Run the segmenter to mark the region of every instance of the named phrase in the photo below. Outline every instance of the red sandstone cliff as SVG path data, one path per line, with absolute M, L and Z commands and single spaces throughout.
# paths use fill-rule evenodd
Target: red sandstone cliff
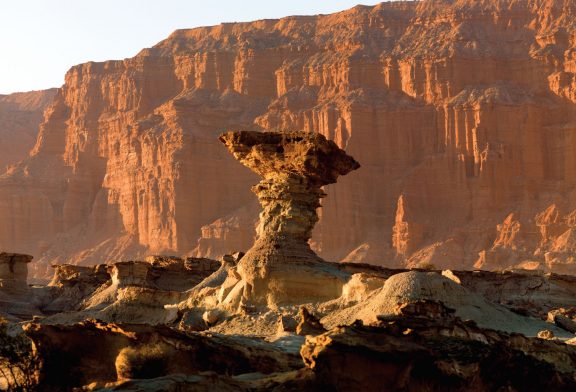
M 15 163 L 27 157 L 29 152 L 33 146 L 38 133 L 38 127 L 42 120 L 42 115 L 44 110 L 51 102 L 56 92 L 56 89 L 45 90 L 22 93 L 16 93 L 8 95 L 0 95 L 0 150 L 2 153 L 0 156 L 0 172 L 3 172 L 7 166 Z
M 216 137 L 223 130 L 249 128 L 318 131 L 339 144 L 359 161 L 363 168 L 342 179 L 338 187 L 329 188 L 313 243 L 324 258 L 445 267 L 548 265 L 570 271 L 576 230 L 576 86 L 576 2 L 569 0 L 430 0 L 421 2 L 390 2 L 371 7 L 360 6 L 333 15 L 296 17 L 176 31 L 168 39 L 130 59 L 77 65 L 66 74 L 66 81 L 46 115 L 38 140 L 29 158 L 0 179 L 0 247 L 37 255 L 39 274 L 48 261 L 97 262 L 149 253 L 218 253 L 249 247 L 257 211 L 249 187 L 258 180 L 229 156 Z

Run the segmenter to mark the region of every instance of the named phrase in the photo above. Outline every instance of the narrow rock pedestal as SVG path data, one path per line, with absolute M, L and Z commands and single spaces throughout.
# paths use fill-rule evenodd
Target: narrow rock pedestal
M 5 318 L 12 321 L 28 320 L 40 312 L 31 302 L 31 293 L 27 282 L 28 270 L 28 264 L 32 261 L 33 257 L 29 255 L 16 253 L 0 252 L 0 318 Z
M 238 264 L 238 272 L 244 285 L 243 298 L 249 302 L 275 304 L 296 302 L 301 303 L 302 299 L 321 300 L 338 297 L 345 279 L 341 272 L 330 264 L 325 262 L 312 251 L 308 242 L 311 237 L 313 227 L 318 220 L 316 209 L 320 206 L 320 199 L 326 195 L 320 187 L 336 182 L 338 176 L 347 174 L 361 166 L 335 144 L 319 134 L 303 132 L 278 133 L 272 132 L 243 132 L 227 132 L 219 137 L 236 159 L 264 178 L 252 190 L 257 196 L 262 207 L 255 243 Z
M 27 284 L 28 268 L 27 264 L 32 261 L 33 257 L 28 255 L 23 254 L 0 252 L 0 293 L 13 296 L 19 296 L 26 295 L 29 289 Z

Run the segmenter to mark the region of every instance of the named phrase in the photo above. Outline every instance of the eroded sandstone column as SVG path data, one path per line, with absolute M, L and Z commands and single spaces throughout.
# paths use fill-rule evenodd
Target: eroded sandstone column
M 23 254 L 0 252 L 0 292 L 9 295 L 13 295 L 17 296 L 21 295 L 25 295 L 28 291 L 27 277 L 28 273 L 27 264 L 32 261 L 33 257 L 28 255 Z
M 318 220 L 316 209 L 320 206 L 320 199 L 326 195 L 320 187 L 336 182 L 338 176 L 347 174 L 361 166 L 334 143 L 319 134 L 304 132 L 279 133 L 242 131 L 224 133 L 220 138 L 237 160 L 264 178 L 253 189 L 262 207 L 255 243 L 238 265 L 238 272 L 246 284 L 245 297 L 254 300 L 263 300 L 266 296 L 268 302 L 283 302 L 289 301 L 291 297 L 306 295 L 323 297 L 323 291 L 327 290 L 331 292 L 340 288 L 339 283 L 322 287 L 322 283 L 315 279 L 324 274 L 331 279 L 338 275 L 311 250 L 308 242 L 311 237 L 313 227 Z

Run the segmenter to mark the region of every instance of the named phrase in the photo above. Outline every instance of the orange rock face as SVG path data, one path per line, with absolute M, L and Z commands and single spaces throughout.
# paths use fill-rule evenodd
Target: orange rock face
M 251 246 L 256 215 L 250 216 L 254 199 L 248 188 L 258 180 L 230 157 L 216 138 L 225 129 L 303 130 L 322 133 L 357 159 L 364 168 L 345 177 L 338 186 L 328 190 L 311 245 L 324 259 L 396 264 L 471 267 L 483 264 L 482 257 L 495 261 L 494 269 L 527 264 L 537 268 L 570 271 L 573 233 L 571 213 L 576 209 L 576 4 L 571 0 L 431 0 L 419 2 L 390 2 L 371 7 L 360 6 L 334 15 L 285 18 L 177 31 L 167 39 L 131 59 L 73 66 L 47 113 L 31 156 L 0 180 L 0 247 L 36 255 L 38 275 L 49 261 L 97 262 L 149 253 L 188 253 L 210 256 Z M 547 213 L 553 204 L 559 213 Z
M 33 146 L 37 136 L 38 131 L 38 127 L 42 120 L 42 115 L 44 110 L 51 102 L 56 92 L 56 89 L 49 89 L 50 90 L 35 91 L 23 93 L 16 93 L 8 95 L 0 95 L 0 151 L 2 151 L 0 158 L 0 171 L 3 172 L 8 165 L 14 164 L 27 157 L 29 152 Z

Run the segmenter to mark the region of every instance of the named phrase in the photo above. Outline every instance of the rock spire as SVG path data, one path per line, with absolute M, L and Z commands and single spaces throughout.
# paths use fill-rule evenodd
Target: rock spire
M 282 301 L 290 297 L 293 288 L 298 287 L 299 294 L 305 293 L 307 285 L 313 285 L 317 291 L 319 284 L 314 282 L 304 283 L 301 275 L 292 273 L 284 274 L 296 265 L 289 267 L 285 264 L 307 264 L 324 263 L 311 249 L 308 242 L 315 224 L 319 219 L 316 210 L 320 205 L 320 198 L 327 196 L 320 187 L 336 182 L 338 176 L 347 174 L 360 167 L 359 163 L 349 156 L 332 141 L 327 140 L 322 134 L 303 132 L 289 132 L 285 133 L 242 131 L 225 133 L 219 137 L 236 159 L 263 178 L 252 190 L 257 196 L 263 209 L 260 215 L 256 242 L 239 264 L 238 272 L 246 281 L 247 285 L 245 293 L 248 297 L 257 298 L 270 294 L 270 284 L 274 285 L 276 294 L 281 293 Z M 325 268 L 315 268 L 316 273 L 326 273 Z M 274 280 L 282 275 L 281 282 Z

